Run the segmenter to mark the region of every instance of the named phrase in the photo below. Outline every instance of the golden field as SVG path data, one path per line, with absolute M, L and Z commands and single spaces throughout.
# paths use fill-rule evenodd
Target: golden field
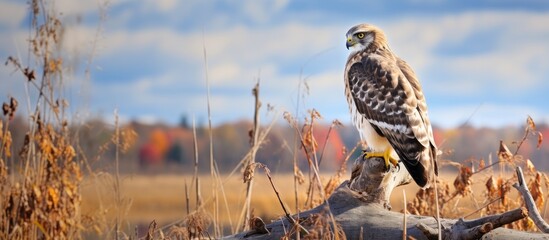
M 83 213 L 92 215 L 100 213 L 104 214 L 105 218 L 115 218 L 119 209 L 121 218 L 130 232 L 138 225 L 146 225 L 153 220 L 157 221 L 160 227 L 181 221 L 187 216 L 185 188 L 186 183 L 189 194 L 189 207 L 192 212 L 196 206 L 195 188 L 190 186 L 193 175 L 128 175 L 119 177 L 121 184 L 120 188 L 121 204 L 116 204 L 116 196 L 113 190 L 115 179 L 110 175 L 100 175 L 93 179 L 89 177 L 83 181 L 82 190 L 82 207 Z M 219 222 L 227 229 L 234 229 L 242 210 L 245 196 L 245 185 L 242 180 L 242 174 L 235 174 L 231 176 L 222 175 L 223 189 L 218 188 L 219 200 Z M 253 192 L 251 203 L 255 215 L 261 217 L 267 222 L 282 215 L 283 211 L 267 178 L 259 169 L 255 176 Z M 444 216 L 453 218 L 462 217 L 472 212 L 486 203 L 485 188 L 485 183 L 489 176 L 496 175 L 487 171 L 472 177 L 472 193 L 464 197 L 459 196 L 452 199 L 447 206 L 453 214 Z M 295 213 L 295 205 L 293 176 L 289 174 L 273 174 L 273 181 L 289 211 Z M 407 185 L 396 188 L 391 197 L 392 211 L 401 211 L 403 207 L 403 189 L 406 193 L 407 202 L 411 202 L 419 188 L 412 183 Z M 201 195 L 205 206 L 206 212 L 212 217 L 213 210 L 212 197 L 214 183 L 211 176 L 206 174 L 200 174 Z M 452 184 L 457 174 L 445 172 L 440 177 L 450 185 L 450 192 L 454 191 Z M 306 195 L 307 183 L 298 186 L 300 205 L 304 202 Z M 518 205 L 517 193 L 513 188 L 509 195 L 511 200 L 509 204 Z M 322 174 L 323 183 L 330 179 L 330 174 Z M 479 212 L 467 218 L 475 218 L 481 216 Z M 503 175 L 506 179 L 513 173 L 510 171 Z M 348 179 L 350 175 L 345 175 L 342 180 Z

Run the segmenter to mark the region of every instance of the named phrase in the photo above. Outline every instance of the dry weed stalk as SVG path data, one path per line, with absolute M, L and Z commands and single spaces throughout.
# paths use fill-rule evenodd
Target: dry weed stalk
M 309 118 L 306 118 L 302 127 L 300 128 L 294 118 L 287 112 L 284 113 L 284 117 L 293 129 L 300 143 L 300 145 L 304 152 L 309 168 L 309 186 L 305 203 L 306 208 L 312 208 L 316 204 L 323 202 L 325 202 L 329 209 L 329 202 L 326 201 L 326 196 L 325 189 L 322 184 L 319 173 L 319 162 L 317 156 L 317 151 L 318 145 L 313 133 L 313 127 L 316 119 L 321 119 L 322 117 L 319 112 L 313 109 L 309 111 Z M 294 176 L 296 196 L 297 196 L 297 174 L 300 172 L 295 170 L 297 165 L 294 159 Z M 338 226 L 332 213 L 328 210 L 328 215 L 333 226 Z M 318 189 L 319 198 L 315 199 L 314 189 Z M 336 233 L 333 236 L 338 240 L 340 235 Z M 334 126 L 339 123 L 339 121 L 333 121 Z M 296 228 L 295 224 L 293 228 Z M 297 202 L 297 197 L 296 198 L 296 204 Z
M 254 115 L 253 128 L 249 130 L 250 145 L 251 149 L 250 152 L 250 156 L 247 160 L 246 165 L 248 166 L 255 163 L 256 154 L 260 144 L 258 141 L 259 139 L 259 128 L 260 124 L 259 111 L 261 107 L 261 103 L 259 99 L 260 85 L 260 78 L 258 77 L 256 84 L 252 90 L 252 94 L 254 97 Z M 244 181 L 247 185 L 246 186 L 246 192 L 245 203 L 242 212 L 243 215 L 241 220 L 243 224 L 244 223 L 249 222 L 251 218 L 250 206 L 251 202 L 253 187 L 253 177 L 248 179 L 244 179 Z M 243 226 L 243 230 L 248 230 L 247 226 Z M 248 175 L 252 176 L 254 168 L 251 168 L 252 173 Z M 246 176 L 246 173 L 243 175 Z M 248 169 L 248 167 L 245 168 Z
M 543 140 L 541 133 L 536 130 L 535 122 L 529 116 L 526 121 L 525 133 L 520 141 L 513 142 L 517 147 L 514 152 L 510 150 L 504 142 L 500 140 L 498 154 L 498 161 L 491 163 L 487 165 L 483 159 L 479 160 L 479 167 L 476 172 L 472 168 L 459 163 L 449 161 L 441 163 L 448 165 L 454 166 L 459 168 L 459 173 L 454 182 L 454 191 L 450 192 L 448 184 L 443 183 L 443 192 L 439 191 L 439 196 L 442 200 L 441 210 L 446 216 L 457 217 L 455 209 L 450 209 L 448 203 L 457 196 L 471 196 L 472 200 L 476 201 L 472 192 L 472 184 L 478 181 L 472 178 L 481 176 L 477 174 L 498 164 L 505 166 L 515 167 L 520 164 L 524 164 L 528 174 L 531 178 L 528 183 L 528 187 L 538 209 L 542 209 L 547 204 L 545 200 L 548 196 L 544 195 L 543 188 L 549 189 L 549 178 L 543 173 L 537 171 L 532 161 L 519 154 L 520 149 L 524 142 L 528 140 L 528 136 L 536 135 L 538 148 Z M 512 182 L 516 182 L 516 176 L 511 176 L 506 179 L 503 175 L 495 176 L 491 174 L 484 179 L 485 187 L 483 205 L 464 217 L 468 217 L 479 212 L 483 215 L 492 215 L 502 213 L 525 204 L 521 201 L 516 201 L 510 198 Z M 433 198 L 434 192 L 430 189 L 420 190 L 417 193 L 415 198 L 407 205 L 408 211 L 413 214 L 426 215 L 432 215 L 434 211 L 430 207 L 434 205 Z M 533 231 L 537 229 L 531 219 L 527 218 L 505 226 L 507 227 L 519 230 Z M 458 202 L 454 204 L 457 206 Z
M 403 198 L 403 225 L 402 229 L 403 229 L 402 235 L 402 239 L 405 240 L 406 240 L 407 234 L 407 202 L 405 189 L 402 190 Z M 361 235 L 362 237 L 362 232 Z
M 12 66 L 24 76 L 27 88 L 27 105 L 30 112 L 29 121 L 29 130 L 26 134 L 22 148 L 18 150 L 18 163 L 12 154 L 11 137 L 9 122 L 13 120 L 18 104 L 15 98 L 4 104 L 3 109 L 5 126 L 0 126 L 0 136 L 2 143 L 0 153 L 0 170 L 1 192 L 0 205 L 1 211 L 0 239 L 36 239 L 40 238 L 73 239 L 81 238 L 81 231 L 95 231 L 98 235 L 109 231 L 102 230 L 113 226 L 106 223 L 102 205 L 96 216 L 81 214 L 81 196 L 80 187 L 82 180 L 82 170 L 86 165 L 90 174 L 95 176 L 78 143 L 79 126 L 74 133 L 65 114 L 69 103 L 64 99 L 66 79 L 62 41 L 64 26 L 54 8 L 48 7 L 50 2 L 39 0 L 30 1 L 31 28 L 29 32 L 29 64 L 34 63 L 34 66 L 27 66 L 15 57 L 8 57 L 6 64 Z M 128 128 L 118 129 L 113 139 L 117 148 L 124 152 L 128 150 L 135 141 L 136 135 L 134 131 Z M 88 68 L 92 60 L 93 51 L 88 58 Z M 99 155 L 108 149 L 107 142 Z M 12 160 L 12 164 L 5 164 L 8 159 Z M 89 68 L 85 73 L 89 76 Z M 103 228 L 101 223 L 103 218 Z
M 319 171 L 318 144 L 314 136 L 314 129 L 315 121 L 322 118 L 319 112 L 314 109 L 309 111 L 309 117 L 305 118 L 305 121 L 301 127 L 299 126 L 297 121 L 290 113 L 286 112 L 284 114 L 284 118 L 294 130 L 298 139 L 300 146 L 304 153 L 309 167 L 309 176 L 308 180 L 309 184 L 307 191 L 307 198 L 305 202 L 305 209 L 312 208 L 315 204 L 325 200 L 324 188 L 322 185 L 320 177 L 318 173 Z M 296 164 L 294 164 L 294 180 L 300 184 L 304 183 L 304 178 L 303 174 Z M 339 126 L 339 121 L 335 120 L 332 124 L 332 126 Z M 319 190 L 317 194 L 315 194 L 315 190 Z M 329 138 L 328 134 L 327 138 Z
M 136 132 L 129 126 L 120 126 L 117 111 L 115 110 L 114 128 L 112 134 L 108 140 L 99 146 L 95 155 L 93 161 L 97 162 L 109 151 L 114 151 L 115 155 L 115 160 L 111 163 L 115 166 L 113 173 L 92 170 L 87 161 L 85 163 L 88 169 L 88 178 L 95 190 L 99 203 L 96 211 L 88 213 L 85 217 L 89 219 L 89 227 L 95 231 L 98 236 L 102 236 L 106 238 L 115 238 L 120 239 L 127 235 L 125 231 L 122 227 L 126 223 L 125 219 L 133 203 L 133 199 L 125 196 L 122 187 L 124 180 L 120 177 L 119 160 L 119 156 L 126 153 L 132 148 L 136 141 L 138 136 Z M 81 153 L 81 157 L 86 161 L 87 157 Z M 112 212 L 114 215 L 114 219 L 108 215 Z
M 149 224 L 148 228 L 147 235 L 145 239 L 148 240 L 153 240 L 154 238 L 154 232 L 156 231 L 157 225 L 156 221 L 154 220 Z
M 471 168 L 464 165 L 461 165 L 459 169 L 459 173 L 455 180 L 453 184 L 455 189 L 455 193 L 458 195 L 465 196 L 472 193 L 472 186 L 471 188 L 472 183 L 471 178 L 472 174 L 472 170 Z
M 188 234 L 188 230 L 186 227 L 176 226 L 172 226 L 169 231 L 168 236 L 169 238 L 180 239 L 190 239 L 190 237 Z
M 528 187 L 531 192 L 531 194 L 538 208 L 541 209 L 544 204 L 545 200 L 543 193 L 542 186 L 542 173 L 538 172 L 536 172 L 535 177 L 529 180 Z
M 419 189 L 414 199 L 410 202 L 407 205 L 408 212 L 411 214 L 427 216 L 432 216 L 436 211 L 435 197 L 435 193 L 434 188 L 430 187 L 425 189 Z M 441 217 L 446 215 L 443 210 L 450 198 L 450 192 L 448 183 L 439 179 L 438 180 L 438 193 L 441 204 Z
M 303 226 L 307 226 L 310 232 L 302 237 L 307 240 L 320 239 L 346 239 L 345 234 L 341 227 L 337 222 L 333 227 L 334 222 L 332 222 L 328 214 L 320 213 L 316 214 L 312 214 L 300 222 Z
M 319 201 L 315 201 L 315 188 L 322 192 L 322 186 L 316 183 L 321 181 L 314 172 L 319 169 L 317 154 L 318 144 L 315 138 L 313 133 L 314 129 L 314 124 L 316 119 L 320 119 L 323 117 L 314 109 L 309 111 L 310 118 L 305 117 L 305 121 L 301 129 L 300 139 L 301 141 L 301 147 L 305 153 L 307 162 L 309 167 L 309 185 L 307 191 L 307 198 L 304 205 L 308 208 L 314 207 Z
M 191 240 L 192 239 L 197 238 L 209 235 L 206 230 L 207 230 L 210 225 L 212 224 L 212 220 L 211 217 L 202 210 L 198 210 L 190 214 L 185 218 L 184 223 L 187 229 L 187 234 Z
M 341 164 L 335 175 L 331 177 L 330 178 L 324 187 L 324 192 L 326 196 L 330 196 L 333 192 L 341 182 L 341 181 L 346 173 L 347 167 L 347 163 L 350 158 L 354 152 L 355 152 L 359 145 L 358 143 L 351 151 L 347 152 L 346 148 L 342 149 L 344 157 L 345 156 L 346 156 L 344 160 Z
M 254 169 L 257 167 L 262 168 L 267 176 L 271 185 L 271 186 L 275 193 L 284 212 L 287 219 L 291 222 L 295 222 L 293 218 L 291 217 L 282 200 L 279 192 L 275 186 L 271 176 L 270 173 L 270 169 L 263 164 L 258 162 L 254 162 L 247 165 L 244 172 L 243 177 L 244 182 L 247 183 L 253 179 L 254 175 Z
M 265 142 L 267 137 L 277 121 L 274 117 L 269 125 L 261 131 L 257 131 L 258 137 L 257 144 L 249 151 L 223 180 L 219 177 L 219 172 L 217 168 L 217 164 L 214 163 L 214 169 L 215 175 L 213 187 L 212 191 L 217 191 L 221 190 L 222 195 L 225 202 L 225 207 L 228 214 L 231 215 L 229 208 L 228 202 L 226 197 L 224 189 L 224 185 L 227 181 L 227 180 L 232 178 L 235 173 L 248 161 L 253 151 L 257 151 L 261 145 Z M 205 206 L 206 206 L 213 202 L 214 208 L 215 212 L 215 203 L 217 195 L 211 196 L 203 201 L 200 190 L 200 180 L 198 176 L 198 148 L 196 140 L 196 130 L 193 118 L 193 137 L 195 152 L 195 170 L 194 174 L 193 181 L 195 181 L 196 191 L 196 211 L 203 211 Z M 161 227 L 161 229 L 166 229 L 175 225 L 183 221 L 179 220 L 177 221 Z M 232 223 L 229 217 L 229 223 L 233 232 L 236 233 L 237 229 L 233 229 Z M 238 224 L 238 228 L 242 224 Z M 215 219 L 215 213 L 213 218 Z M 215 224 L 215 221 L 211 222 Z
M 63 88 L 63 62 L 61 57 L 57 56 L 63 27 L 54 10 L 45 11 L 43 2 L 36 0 L 31 2 L 32 34 L 29 38 L 29 50 L 37 64 L 39 71 L 25 66 L 17 58 L 9 57 L 6 62 L 21 73 L 36 95 L 32 97 L 37 102 L 31 103 L 31 96 L 26 99 L 35 110 L 30 117 L 30 131 L 26 133 L 24 145 L 19 154 L 20 161 L 16 163 L 13 160 L 9 123 L 16 113 L 18 101 L 11 97 L 9 103 L 3 103 L 4 120 L 0 120 L 0 136 L 2 145 L 0 149 L 0 183 L 1 187 L 0 210 L 0 239 L 23 239 L 54 238 L 69 239 L 78 238 L 84 222 L 80 210 L 81 197 L 80 188 L 82 177 L 80 164 L 75 160 L 76 154 L 75 148 L 71 144 L 68 121 L 64 119 L 63 113 L 68 104 L 58 91 Z M 5 164 L 8 159 L 12 160 L 12 165 Z

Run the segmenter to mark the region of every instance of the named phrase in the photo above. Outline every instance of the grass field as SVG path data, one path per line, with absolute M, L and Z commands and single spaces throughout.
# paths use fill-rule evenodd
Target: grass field
M 105 175 L 92 179 L 88 178 L 84 180 L 82 190 L 82 205 L 83 213 L 99 213 L 97 206 L 103 206 L 104 213 L 106 218 L 112 218 L 116 217 L 118 207 L 125 209 L 121 216 L 130 232 L 138 225 L 145 226 L 153 220 L 157 221 L 160 226 L 165 226 L 183 219 L 187 216 L 185 188 L 185 182 L 188 186 L 189 196 L 189 207 L 192 212 L 196 208 L 195 190 L 190 187 L 192 175 L 144 175 L 122 176 L 120 192 L 123 200 L 121 206 L 117 206 L 113 189 L 113 176 Z M 245 194 L 245 185 L 240 174 L 231 176 L 223 175 L 223 186 L 227 203 L 226 207 L 222 196 L 220 196 L 219 209 L 219 222 L 226 230 L 233 229 L 241 213 Z M 267 177 L 263 174 L 256 174 L 251 205 L 254 210 L 254 214 L 261 217 L 267 221 L 279 218 L 284 213 L 268 181 Z M 486 203 L 486 190 L 485 183 L 487 178 L 493 174 L 487 171 L 483 175 L 475 176 L 472 183 L 472 194 L 464 197 L 456 197 L 447 205 L 451 213 L 444 216 L 453 218 L 462 217 L 472 212 Z M 281 198 L 291 212 L 295 213 L 295 202 L 293 186 L 293 177 L 289 174 L 274 174 L 273 179 L 275 185 L 281 194 Z M 413 183 L 395 189 L 391 197 L 392 211 L 401 211 L 403 207 L 403 188 L 406 193 L 408 202 L 412 201 L 419 188 Z M 201 175 L 201 194 L 208 213 L 213 212 L 212 203 L 212 183 L 210 175 Z M 452 183 L 458 173 L 444 173 L 440 176 L 445 182 L 450 183 L 450 192 L 454 191 Z M 299 186 L 301 205 L 305 199 L 306 183 Z M 513 189 L 509 194 L 513 206 L 518 203 L 517 192 Z M 467 218 L 476 218 L 480 216 L 480 211 Z M 331 175 L 323 174 L 323 180 L 328 179 Z M 348 175 L 342 179 L 349 179 Z M 505 176 L 510 176 L 510 172 Z
M 125 216 L 126 220 L 132 223 L 148 223 L 153 220 L 163 224 L 167 224 L 182 219 L 187 215 L 186 208 L 185 183 L 187 183 L 190 197 L 189 206 L 191 211 L 196 208 L 196 201 L 195 188 L 190 186 L 192 175 L 136 175 L 122 177 L 121 195 L 131 201 L 131 207 Z M 231 221 L 236 224 L 245 198 L 245 184 L 243 184 L 241 175 L 235 175 L 231 177 L 222 176 L 228 209 L 225 206 L 224 199 L 220 200 L 220 219 L 222 224 L 230 226 Z M 112 176 L 102 176 L 95 179 L 86 179 L 83 184 L 83 212 L 95 212 L 98 205 L 114 206 L 114 194 L 112 190 Z M 275 218 L 283 212 L 266 177 L 261 175 L 256 176 L 251 204 L 254 209 L 254 213 L 267 219 Z M 293 213 L 295 211 L 293 188 L 293 179 L 291 175 L 274 175 L 274 182 L 281 193 L 282 199 Z M 213 183 L 210 175 L 200 175 L 201 195 L 207 210 L 212 200 L 212 189 Z M 305 199 L 305 191 L 301 191 L 301 202 Z

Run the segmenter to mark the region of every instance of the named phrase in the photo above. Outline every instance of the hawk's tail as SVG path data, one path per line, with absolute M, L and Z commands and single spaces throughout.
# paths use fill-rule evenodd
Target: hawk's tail
M 409 161 L 402 161 L 415 182 L 422 188 L 424 189 L 429 187 L 432 181 L 436 181 L 436 176 L 438 176 L 438 167 L 436 161 L 437 151 L 435 146 L 431 145 L 431 147 L 423 151 L 420 155 L 418 161 L 414 164 Z

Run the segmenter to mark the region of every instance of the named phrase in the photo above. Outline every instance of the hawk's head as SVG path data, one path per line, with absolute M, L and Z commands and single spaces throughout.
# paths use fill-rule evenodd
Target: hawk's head
M 386 46 L 387 42 L 383 31 L 375 26 L 368 24 L 359 24 L 349 29 L 346 35 L 347 39 L 346 44 L 347 49 L 352 48 L 354 52 L 360 51 L 370 47 L 372 43 L 378 47 Z

